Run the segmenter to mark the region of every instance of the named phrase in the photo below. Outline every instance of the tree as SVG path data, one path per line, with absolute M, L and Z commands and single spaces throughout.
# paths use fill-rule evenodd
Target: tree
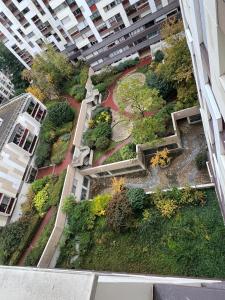
M 170 81 L 169 81 L 151 70 L 149 71 L 148 72 L 146 77 L 147 85 L 152 89 L 157 89 L 162 97 L 166 100 L 170 100 L 169 97 L 173 96 L 176 92 L 173 85 L 175 85 Z
M 106 218 L 108 226 L 113 230 L 117 232 L 120 232 L 125 230 L 129 227 L 129 223 L 132 215 L 132 210 L 131 205 L 127 198 L 126 193 L 125 191 L 121 192 L 113 195 L 113 197 L 109 203 L 106 209 Z
M 64 124 L 65 123 L 72 121 L 74 118 L 74 112 L 72 108 L 66 103 L 68 102 L 59 102 L 51 106 L 50 107 L 48 111 L 48 118 L 52 124 L 58 127 Z
M 155 59 L 154 57 L 154 61 L 157 63 L 161 63 L 163 60 L 165 55 L 164 55 L 163 51 L 159 50 L 157 50 L 154 55 Z
M 33 85 L 29 86 L 26 90 L 27 93 L 30 93 L 38 99 L 38 100 L 43 101 L 46 99 L 46 95 L 37 87 Z
M 24 68 L 24 67 L 16 57 L 1 43 L 0 44 L 0 70 L 6 73 L 7 74 L 12 75 L 12 79 L 11 80 L 14 85 L 15 91 L 15 95 L 17 95 L 24 92 L 25 89 L 28 85 L 28 83 L 22 79 L 22 77 L 21 73 Z
M 133 131 L 132 129 L 133 142 L 136 144 L 140 144 L 147 143 L 154 144 L 159 139 L 159 135 L 165 132 L 165 125 L 162 119 L 157 117 L 158 116 L 155 116 L 151 117 L 147 117 L 138 119 L 133 122 Z
M 136 211 L 141 211 L 143 209 L 144 205 L 144 200 L 146 199 L 146 195 L 144 190 L 141 188 L 130 188 L 132 189 L 128 189 L 127 194 L 128 199 L 131 205 L 133 210 Z
M 122 111 L 126 111 L 125 110 L 127 106 L 131 107 L 133 116 L 137 118 L 143 117 L 145 112 L 153 112 L 159 110 L 163 106 L 164 102 L 158 91 L 155 89 L 150 89 L 145 86 L 143 86 L 142 82 L 138 81 L 136 78 L 128 77 L 121 82 L 118 87 L 117 92 L 117 96 L 119 101 L 119 105 Z
M 46 45 L 46 49 L 34 58 L 31 70 L 23 70 L 23 78 L 29 81 L 32 81 L 34 85 L 40 89 L 43 93 L 50 97 L 60 94 L 60 90 L 61 90 L 65 81 L 69 79 L 72 75 L 74 71 L 73 66 L 69 61 L 67 57 L 62 53 L 58 52 L 50 45 Z

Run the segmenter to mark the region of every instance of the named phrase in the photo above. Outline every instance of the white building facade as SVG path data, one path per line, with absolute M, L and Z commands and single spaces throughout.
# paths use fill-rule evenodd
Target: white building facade
M 31 163 L 33 154 L 38 141 L 38 138 L 42 121 L 46 114 L 46 110 L 45 106 L 30 94 L 22 94 L 4 105 L 0 107 L 0 226 L 4 226 L 12 215 L 23 184 L 30 181 L 35 175 L 35 170 Z
M 221 0 L 180 0 L 181 9 L 182 13 L 188 45 L 191 53 L 194 70 L 198 91 L 200 105 L 205 134 L 208 146 L 209 160 L 208 168 L 212 179 L 215 183 L 224 219 L 225 217 L 225 17 L 225 2 Z
M 158 23 L 169 16 L 179 13 L 179 0 L 46 0 L 0 0 L 0 39 L 6 46 L 24 65 L 27 69 L 31 65 L 32 59 L 36 54 L 41 52 L 43 47 L 46 42 L 51 43 L 54 47 L 60 51 L 65 51 L 72 60 L 82 57 L 87 60 L 90 60 L 90 64 L 97 69 L 110 64 L 118 60 L 116 56 L 128 56 L 141 53 L 140 51 L 148 49 L 150 44 L 160 39 Z
M 7 75 L 0 71 L 0 105 L 5 101 L 9 100 L 14 94 L 14 86 L 11 81 L 9 77 Z

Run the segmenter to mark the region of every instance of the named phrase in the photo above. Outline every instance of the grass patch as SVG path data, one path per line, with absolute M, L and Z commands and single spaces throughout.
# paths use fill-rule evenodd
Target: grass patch
M 225 269 L 221 267 L 225 262 L 225 229 L 219 208 L 215 192 L 213 189 L 205 191 L 207 200 L 205 206 L 195 205 L 187 205 L 177 210 L 175 214 L 168 218 L 163 217 L 156 208 L 148 204 L 147 205 L 150 214 L 149 221 L 143 227 L 144 217 L 141 215 L 136 215 L 129 230 L 120 233 L 111 231 L 108 227 L 104 216 L 96 218 L 94 221 L 87 212 L 87 207 L 83 207 L 85 212 L 78 225 L 74 218 L 76 215 L 72 215 L 70 220 L 70 234 L 67 241 L 62 247 L 60 257 L 58 261 L 58 266 L 64 268 L 75 268 L 104 271 L 142 273 L 148 273 L 181 276 L 208 277 L 215 278 L 225 278 Z M 78 260 L 71 264 L 71 258 L 76 254 L 75 244 L 78 237 L 82 246 Z M 75 233 L 71 233 L 73 226 L 86 229 L 74 229 Z

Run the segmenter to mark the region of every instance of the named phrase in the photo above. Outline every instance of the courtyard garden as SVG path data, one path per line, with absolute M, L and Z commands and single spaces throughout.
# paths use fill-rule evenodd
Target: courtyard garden
M 121 154 L 122 148 L 128 149 L 134 145 L 147 143 L 154 146 L 165 137 L 174 134 L 171 118 L 171 113 L 175 111 L 197 105 L 197 92 L 192 69 L 191 59 L 187 44 L 184 36 L 180 34 L 175 34 L 182 30 L 181 22 L 168 24 L 161 30 L 166 40 L 167 46 L 161 50 L 156 51 L 154 55 L 154 60 L 150 63 L 144 64 L 138 60 L 129 60 L 114 67 L 108 68 L 104 71 L 91 77 L 93 84 L 103 96 L 102 109 L 108 108 L 111 115 L 111 132 L 107 137 L 112 142 L 107 141 L 102 144 L 104 149 L 99 152 L 95 145 L 90 148 L 95 149 L 94 159 L 95 165 L 99 165 L 99 163 L 116 162 L 123 158 Z M 86 142 L 86 146 L 92 144 Z M 132 153 L 129 157 L 135 157 Z
M 60 198 L 65 176 L 65 171 L 59 176 L 48 176 L 41 179 L 37 180 L 32 183 L 27 197 L 27 201 L 22 205 L 22 214 L 19 219 L 15 222 L 7 225 L 0 230 L 0 263 L 6 265 L 17 265 L 23 256 L 22 264 L 26 258 L 26 264 L 31 265 L 36 265 L 42 253 L 44 247 L 51 233 L 54 224 L 57 208 Z M 51 211 L 51 217 L 49 223 L 45 226 L 38 239 L 37 243 L 27 257 L 23 257 L 27 250 L 33 238 L 40 227 L 45 217 Z
M 188 186 L 182 190 L 175 188 L 167 192 L 156 190 L 154 194 L 146 195 L 143 189 L 137 188 L 128 188 L 124 186 L 124 180 L 120 178 L 112 181 L 113 193 L 98 195 L 90 201 L 75 202 L 72 196 L 65 199 L 64 210 L 68 217 L 68 224 L 65 230 L 65 242 L 61 246 L 61 253 L 56 266 L 63 268 L 69 268 L 119 272 L 146 273 L 164 275 L 225 278 L 225 271 L 221 267 L 225 262 L 225 230 L 214 189 L 198 190 L 192 189 Z

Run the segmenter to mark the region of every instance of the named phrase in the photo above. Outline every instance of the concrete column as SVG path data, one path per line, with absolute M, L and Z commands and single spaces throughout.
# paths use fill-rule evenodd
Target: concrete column
M 150 8 L 151 8 L 152 13 L 156 12 L 157 10 L 156 5 L 154 0 L 148 0 Z

